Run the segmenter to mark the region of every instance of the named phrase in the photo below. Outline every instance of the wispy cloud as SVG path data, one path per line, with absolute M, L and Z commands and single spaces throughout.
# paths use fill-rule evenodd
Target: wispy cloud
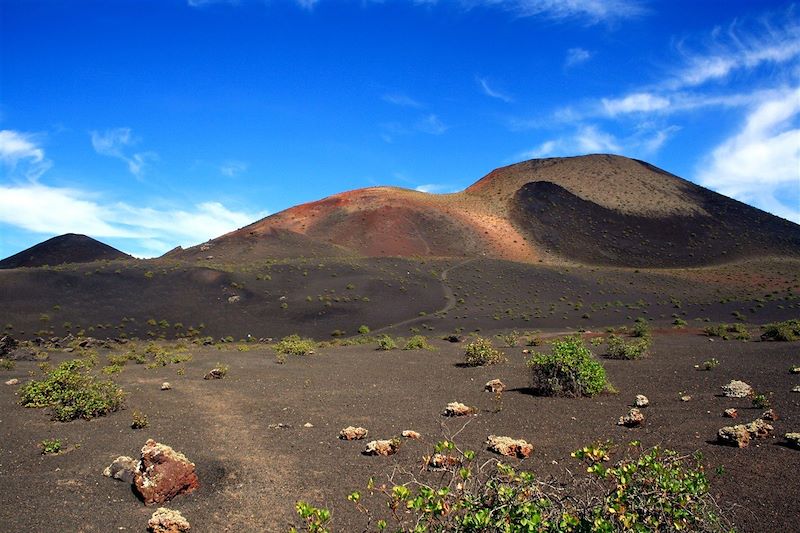
M 442 135 L 450 128 L 435 114 L 428 114 L 419 120 L 416 124 L 416 129 L 422 132 L 434 135 Z
M 578 47 L 574 48 L 571 48 L 567 50 L 564 66 L 568 68 L 576 66 L 589 60 L 592 56 L 592 52 L 582 48 Z
M 634 0 L 462 0 L 462 4 L 468 7 L 480 6 L 499 7 L 508 11 L 519 17 L 541 17 L 559 21 L 574 20 L 587 24 L 595 24 L 603 22 L 612 22 L 627 18 L 634 18 L 647 13 L 641 2 Z
M 675 46 L 684 59 L 665 85 L 669 89 L 677 89 L 696 86 L 711 82 L 725 79 L 735 72 L 753 70 L 767 64 L 780 65 L 797 60 L 800 55 L 800 25 L 793 6 L 788 11 L 770 18 L 764 18 L 754 25 L 748 21 L 736 21 L 724 29 L 718 27 L 711 32 L 710 43 L 701 47 L 699 51 L 689 50 L 690 45 L 680 40 Z
M 187 5 L 191 7 L 198 8 L 216 4 L 225 4 L 233 6 L 237 6 L 246 3 L 254 3 L 256 0 L 187 0 Z M 311 11 L 318 4 L 319 0 L 292 0 L 294 4 L 304 9 Z
M 506 94 L 498 90 L 491 87 L 488 82 L 485 78 L 477 77 L 476 76 L 476 80 L 482 91 L 486 95 L 492 98 L 498 99 L 508 103 L 514 102 L 512 98 Z
M 96 131 L 90 131 L 92 146 L 98 154 L 118 158 L 126 163 L 130 172 L 136 177 L 140 177 L 147 162 L 157 159 L 157 154 L 151 151 L 134 153 L 126 156 L 125 149 L 133 145 L 137 142 L 132 135 L 131 128 L 114 128 L 102 132 Z
M 741 129 L 712 150 L 699 167 L 696 178 L 699 183 L 721 193 L 754 205 L 800 224 L 800 128 L 797 123 L 800 118 L 800 86 L 783 90 L 766 99 L 750 110 Z
M 223 163 L 219 168 L 220 173 L 224 176 L 229 177 L 235 177 L 238 175 L 247 171 L 250 166 L 245 162 L 234 160 L 228 160 Z
M 37 184 L 0 185 L 0 223 L 37 233 L 49 235 L 71 232 L 87 234 L 99 238 L 115 238 L 129 240 L 126 250 L 138 256 L 161 255 L 178 244 L 185 246 L 193 245 L 236 229 L 263 217 L 267 213 L 253 213 L 232 210 L 217 202 L 205 202 L 194 205 L 189 208 L 158 209 L 145 206 L 138 206 L 123 202 L 103 202 L 101 197 L 78 189 L 55 187 Z
M 404 107 L 419 108 L 424 106 L 418 101 L 414 99 L 403 93 L 388 93 L 383 95 L 382 95 L 381 99 L 386 102 L 395 105 Z
M 665 109 L 670 106 L 670 100 L 664 97 L 648 93 L 634 93 L 621 98 L 603 98 L 601 101 L 604 112 L 612 117 L 621 114 L 648 112 L 656 111 Z
M 30 180 L 36 180 L 52 165 L 45 157 L 44 151 L 37 143 L 34 135 L 11 130 L 0 130 L 0 162 L 10 176 L 18 176 Z
M 421 192 L 427 193 L 440 194 L 446 194 L 455 192 L 459 189 L 453 187 L 449 185 L 441 184 L 423 184 L 415 187 L 414 190 Z

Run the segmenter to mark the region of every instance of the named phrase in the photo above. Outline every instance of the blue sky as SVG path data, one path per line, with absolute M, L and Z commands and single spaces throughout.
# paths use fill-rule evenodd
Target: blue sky
M 290 206 L 345 190 L 375 185 L 394 185 L 440 193 L 461 190 L 496 167 L 531 158 L 604 152 L 642 158 L 687 179 L 800 223 L 800 6 L 770 1 L 522 0 L 405 1 L 261 0 L 120 0 L 108 1 L 0 0 L 0 258 L 65 231 L 85 233 L 143 258 L 162 254 L 176 245 L 194 245 Z

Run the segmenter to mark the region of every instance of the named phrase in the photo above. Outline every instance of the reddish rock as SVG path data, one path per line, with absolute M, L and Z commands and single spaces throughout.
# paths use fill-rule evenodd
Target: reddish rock
M 339 438 L 345 440 L 360 440 L 366 437 L 368 433 L 368 430 L 362 427 L 348 426 L 340 431 Z
M 736 418 L 738 415 L 738 411 L 734 408 L 727 408 L 729 409 L 725 409 L 724 413 L 723 413 L 725 417 L 732 418 Z
M 375 440 L 368 443 L 363 454 L 370 455 L 390 456 L 398 452 L 400 441 L 396 439 L 392 439 L 388 440 Z
M 617 424 L 627 427 L 637 427 L 643 424 L 645 417 L 643 413 L 637 408 L 631 408 L 628 414 L 620 417 Z
M 763 420 L 770 421 L 776 421 L 780 418 L 777 414 L 774 409 L 769 409 L 763 413 L 760 418 Z
M 190 531 L 191 527 L 188 521 L 182 515 L 179 511 L 161 507 L 156 510 L 148 521 L 148 531 L 152 533 L 184 533 Z
M 191 462 L 181 453 L 164 444 L 148 439 L 141 452 L 141 458 L 134 479 L 134 488 L 146 505 L 155 503 L 160 504 L 170 500 L 179 494 L 190 493 L 199 487 L 199 481 L 195 471 L 195 465 Z
M 490 450 L 505 456 L 521 458 L 527 458 L 533 452 L 533 446 L 526 441 L 521 439 L 515 439 L 505 436 L 500 436 L 490 435 L 487 439 L 487 445 Z
M 499 379 L 493 379 L 485 384 L 484 390 L 489 392 L 496 393 L 501 393 L 505 390 L 505 386 L 503 382 Z
M 438 453 L 435 453 L 433 456 L 427 457 L 426 464 L 427 467 L 432 470 L 443 470 L 456 467 L 460 465 L 461 461 L 458 457 L 450 455 Z
M 750 440 L 750 435 L 743 425 L 737 425 L 735 426 L 728 426 L 721 428 L 718 432 L 718 439 L 721 443 L 740 448 L 748 447 Z

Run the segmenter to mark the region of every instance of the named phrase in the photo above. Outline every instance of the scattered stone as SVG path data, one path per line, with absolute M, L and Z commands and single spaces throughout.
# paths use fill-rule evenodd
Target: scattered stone
M 800 449 L 800 433 L 796 432 L 789 433 L 785 433 L 784 437 L 790 446 L 797 449 Z
M 109 466 L 104 469 L 103 474 L 104 476 L 123 481 L 129 483 L 133 483 L 137 466 L 137 461 L 130 457 L 126 456 L 118 456 Z
M 241 299 L 242 298 L 238 295 L 235 295 L 228 297 L 227 301 L 231 304 L 239 302 Z
M 411 439 L 418 440 L 422 438 L 421 434 L 415 431 L 411 430 L 403 430 L 401 435 L 405 438 Z
M 459 343 L 463 341 L 463 337 L 453 334 L 445 337 L 444 336 L 444 340 L 445 340 L 452 343 Z
M 505 389 L 505 384 L 499 379 L 492 379 L 485 384 L 484 390 L 489 392 L 496 393 L 502 393 Z
M 791 392 L 796 393 L 800 393 L 800 385 L 798 385 L 791 389 Z
M 737 425 L 733 426 L 725 426 L 718 431 L 718 439 L 721 443 L 741 448 L 748 447 L 750 440 L 750 435 L 743 425 Z
M 779 418 L 778 414 L 776 413 L 774 409 L 770 408 L 762 414 L 760 418 L 763 420 L 770 421 L 777 421 Z
M 800 366 L 794 366 L 796 367 L 792 367 L 790 371 L 791 374 L 800 374 Z
M 222 379 L 225 375 L 225 371 L 220 368 L 213 368 L 204 376 L 204 380 L 218 379 Z
M 741 424 L 733 426 L 728 426 L 721 428 L 718 432 L 718 440 L 723 443 L 741 448 L 747 447 L 752 439 L 757 438 L 766 438 L 775 428 L 762 419 L 758 419 L 747 424 Z
M 505 436 L 500 436 L 490 435 L 486 442 L 490 450 L 502 455 L 510 457 L 525 458 L 529 457 L 533 450 L 533 445 L 522 439 L 515 439 Z
M 360 440 L 365 438 L 368 434 L 368 430 L 362 427 L 348 426 L 340 431 L 339 436 L 340 439 L 351 441 L 352 440 Z
M 722 386 L 723 396 L 731 398 L 744 398 L 750 396 L 753 392 L 752 387 L 743 381 L 733 380 L 726 385 Z
M 368 443 L 363 454 L 370 455 L 390 456 L 397 453 L 401 442 L 397 439 L 389 439 L 387 440 L 373 440 Z
M 692 396 L 690 395 L 682 395 L 679 399 L 683 402 L 687 402 L 692 400 Z
M 9 335 L 5 335 L 0 338 L 0 356 L 6 356 L 12 352 L 18 347 L 19 343 L 18 341 Z
M 307 422 L 302 426 L 305 428 L 312 428 L 315 426 L 312 423 L 308 422 Z
M 148 439 L 141 452 L 141 459 L 138 464 L 134 480 L 134 487 L 136 491 L 147 505 L 155 503 L 160 504 L 170 500 L 180 494 L 193 492 L 199 485 L 199 480 L 195 472 L 195 465 L 191 462 L 181 453 L 164 444 Z
M 631 408 L 627 414 L 619 418 L 617 425 L 628 427 L 637 427 L 643 424 L 645 417 L 643 413 L 637 408 Z
M 449 402 L 442 414 L 444 416 L 452 417 L 472 415 L 476 412 L 475 408 L 466 405 L 462 403 L 456 402 Z
M 268 424 L 269 429 L 289 429 L 293 426 L 289 425 L 291 424 L 279 423 Z
M 434 455 L 427 458 L 426 465 L 430 470 L 442 470 L 456 467 L 460 465 L 461 461 L 458 457 L 450 455 L 438 453 L 435 453 Z
M 169 390 L 172 388 L 170 383 L 168 382 L 163 382 L 161 385 L 161 390 Z
M 14 379 L 10 379 L 4 382 L 6 386 L 7 385 L 18 385 L 20 381 L 16 378 L 12 378 Z
M 733 408 L 727 408 L 729 409 L 725 409 L 724 413 L 723 413 L 725 417 L 731 418 L 735 418 L 739 415 L 737 409 Z
M 649 405 L 649 399 L 644 395 L 639 395 L 635 396 L 634 405 L 635 407 L 640 408 L 648 407 Z
M 152 533 L 182 533 L 190 531 L 191 527 L 188 521 L 182 515 L 179 511 L 161 507 L 156 510 L 148 521 L 148 531 Z

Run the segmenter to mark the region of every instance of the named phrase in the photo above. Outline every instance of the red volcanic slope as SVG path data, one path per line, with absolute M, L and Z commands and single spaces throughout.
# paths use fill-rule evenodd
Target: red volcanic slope
M 374 187 L 346 192 L 288 209 L 202 245 L 170 255 L 187 259 L 201 259 L 209 253 L 228 260 L 256 260 L 267 257 L 326 255 L 467 257 L 484 256 L 525 262 L 563 260 L 612 265 L 661 266 L 699 265 L 753 255 L 800 255 L 800 227 L 794 224 L 712 192 L 643 162 L 618 156 L 596 155 L 533 160 L 497 169 L 461 193 L 438 195 L 391 187 Z

